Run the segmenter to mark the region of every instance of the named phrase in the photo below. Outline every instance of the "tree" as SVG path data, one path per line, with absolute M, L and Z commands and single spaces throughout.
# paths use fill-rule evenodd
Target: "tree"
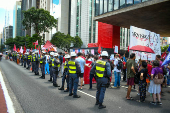
M 8 45 L 10 50 L 11 49 L 13 48 L 15 43 L 14 44 L 14 39 L 12 38 L 8 38 L 5 43 L 5 45 Z
M 83 43 L 80 37 L 76 36 L 77 37 L 71 37 L 69 34 L 65 35 L 64 33 L 58 32 L 54 34 L 52 38 L 51 43 L 52 43 L 57 47 L 65 51 L 68 51 L 70 48 L 72 42 L 74 45 L 74 47 L 81 47 Z
M 74 41 L 74 47 L 79 48 L 83 45 L 83 43 L 80 37 L 79 36 L 75 36 Z
M 33 7 L 31 8 L 26 11 L 22 11 L 24 14 L 24 19 L 22 21 L 23 27 L 24 25 L 26 30 L 30 30 L 32 26 L 34 29 L 36 34 L 40 35 L 40 33 L 45 32 L 49 32 L 49 29 L 52 29 L 53 27 L 57 27 L 57 21 L 54 17 L 50 15 L 50 12 L 41 8 L 42 9 L 36 9 Z
M 5 45 L 3 44 L 1 45 L 0 46 L 0 51 L 3 52 L 5 47 Z

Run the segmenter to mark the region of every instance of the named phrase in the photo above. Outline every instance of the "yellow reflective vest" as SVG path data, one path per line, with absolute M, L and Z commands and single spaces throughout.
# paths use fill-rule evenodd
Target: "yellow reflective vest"
M 106 61 L 98 60 L 96 62 L 96 75 L 99 77 L 103 77 L 104 75 L 104 73 L 106 65 Z
M 75 61 L 68 61 L 69 73 L 72 74 L 76 74 L 76 66 Z

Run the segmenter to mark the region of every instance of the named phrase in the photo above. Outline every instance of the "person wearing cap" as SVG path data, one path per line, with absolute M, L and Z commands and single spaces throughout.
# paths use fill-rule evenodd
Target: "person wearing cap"
M 22 52 L 20 56 L 21 66 L 23 66 L 23 56 L 24 56 Z
M 30 69 L 30 65 L 32 57 L 31 53 L 32 52 L 28 53 L 27 60 L 27 66 L 29 66 L 25 69 Z
M 35 75 L 39 75 L 39 58 L 38 51 L 35 51 L 35 66 L 34 71 Z
M 96 105 L 99 105 L 98 109 L 99 107 L 99 109 L 106 108 L 105 104 L 104 106 L 103 103 L 104 97 L 106 89 L 106 87 L 109 87 L 109 84 L 107 84 L 111 81 L 109 81 L 111 76 L 111 70 L 110 63 L 107 61 L 108 53 L 107 51 L 103 51 L 101 55 L 102 59 L 103 60 L 97 60 L 95 64 L 93 66 L 91 70 L 91 73 L 96 75 L 97 85 L 96 100 Z
M 27 55 L 26 54 L 28 53 L 25 53 L 23 58 L 24 62 L 24 67 L 26 67 L 26 63 Z
M 34 51 L 32 54 L 32 72 L 34 72 L 35 66 L 36 56 Z
M 64 70 L 62 80 L 62 84 L 61 88 L 58 89 L 60 90 L 64 90 L 64 85 L 66 79 L 67 85 L 67 89 L 63 92 L 68 92 L 69 90 L 69 78 L 70 77 L 66 76 L 66 73 L 68 70 L 67 64 L 70 59 L 70 55 L 66 54 L 68 55 L 64 55 L 66 56 L 64 57 L 66 61 L 65 60 L 64 66 Z
M 59 72 L 60 62 L 58 58 L 58 53 L 55 53 L 53 59 L 48 62 L 48 63 L 52 65 L 52 69 L 53 73 L 52 71 L 53 75 L 53 86 L 56 87 L 60 87 L 57 83 L 57 77 Z
M 62 67 L 63 63 L 63 57 L 62 52 L 57 53 L 60 55 L 58 57 L 60 61 L 60 66 L 59 70 L 62 75 L 63 75 L 63 65 Z
M 77 95 L 78 81 L 79 81 L 78 76 L 81 72 L 81 70 L 78 62 L 75 61 L 76 56 L 77 56 L 75 52 L 71 52 L 71 58 L 70 62 L 69 60 L 67 64 L 68 70 L 66 74 L 66 76 L 69 76 L 69 96 L 72 96 L 73 94 L 73 98 L 81 98 L 79 97 L 81 96 Z M 74 89 L 73 92 L 72 94 L 72 89 Z
M 43 51 L 41 56 L 40 59 L 40 66 L 42 74 L 43 75 L 39 78 L 45 79 L 45 62 L 46 58 L 45 53 L 47 53 Z
M 54 52 L 50 52 L 50 57 L 48 62 L 49 63 L 50 73 L 50 80 L 47 81 L 52 82 L 53 74 L 52 68 L 52 64 L 50 63 L 49 62 L 50 61 L 52 61 L 54 54 Z

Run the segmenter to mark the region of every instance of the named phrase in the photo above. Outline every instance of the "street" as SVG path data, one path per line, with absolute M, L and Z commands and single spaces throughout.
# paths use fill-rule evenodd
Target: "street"
M 148 92 L 147 93 L 146 103 L 140 103 L 135 100 L 139 99 L 139 97 L 136 90 L 132 90 L 131 95 L 134 99 L 134 100 L 126 100 L 125 95 L 126 97 L 126 87 L 127 87 L 125 82 L 121 82 L 121 88 L 117 89 L 115 89 L 107 88 L 105 95 L 104 103 L 102 104 L 106 105 L 106 109 L 99 110 L 97 105 L 96 107 L 95 105 L 95 101 L 96 101 L 95 97 L 96 93 L 96 84 L 93 84 L 93 89 L 89 91 L 89 85 L 87 85 L 83 86 L 83 90 L 77 92 L 82 97 L 78 99 L 68 96 L 68 94 L 63 91 L 57 90 L 59 89 L 54 87 L 53 88 L 52 83 L 48 82 L 50 75 L 46 75 L 46 79 L 42 79 L 38 78 L 41 77 L 36 75 L 29 70 L 28 70 L 21 66 L 16 64 L 17 63 L 7 60 L 3 59 L 0 63 L 0 68 L 7 80 L 12 90 L 20 104 L 22 108 L 25 113 L 96 113 L 151 113 L 169 113 L 170 111 L 170 93 L 167 92 L 170 90 L 170 87 L 166 88 L 163 88 L 162 103 L 164 104 L 161 106 L 156 105 L 156 106 L 150 104 L 150 101 L 152 101 L 152 98 Z M 57 81 L 60 86 L 61 84 L 61 79 L 63 78 L 59 77 Z

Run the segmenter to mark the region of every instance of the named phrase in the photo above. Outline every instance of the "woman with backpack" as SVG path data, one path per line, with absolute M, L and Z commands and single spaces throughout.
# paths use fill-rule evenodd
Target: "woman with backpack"
M 156 82 L 154 81 L 158 79 L 158 76 L 163 76 L 163 72 L 161 68 L 159 66 L 159 61 L 155 60 L 154 62 L 153 60 L 153 66 L 151 74 L 151 77 L 150 84 L 148 92 L 151 93 L 152 93 L 153 101 L 154 102 L 150 102 L 152 103 L 150 104 L 157 105 L 155 104 L 162 105 L 160 97 L 161 88 L 161 84 L 154 83 Z M 156 96 L 158 100 L 158 102 L 156 102 L 156 101 Z

